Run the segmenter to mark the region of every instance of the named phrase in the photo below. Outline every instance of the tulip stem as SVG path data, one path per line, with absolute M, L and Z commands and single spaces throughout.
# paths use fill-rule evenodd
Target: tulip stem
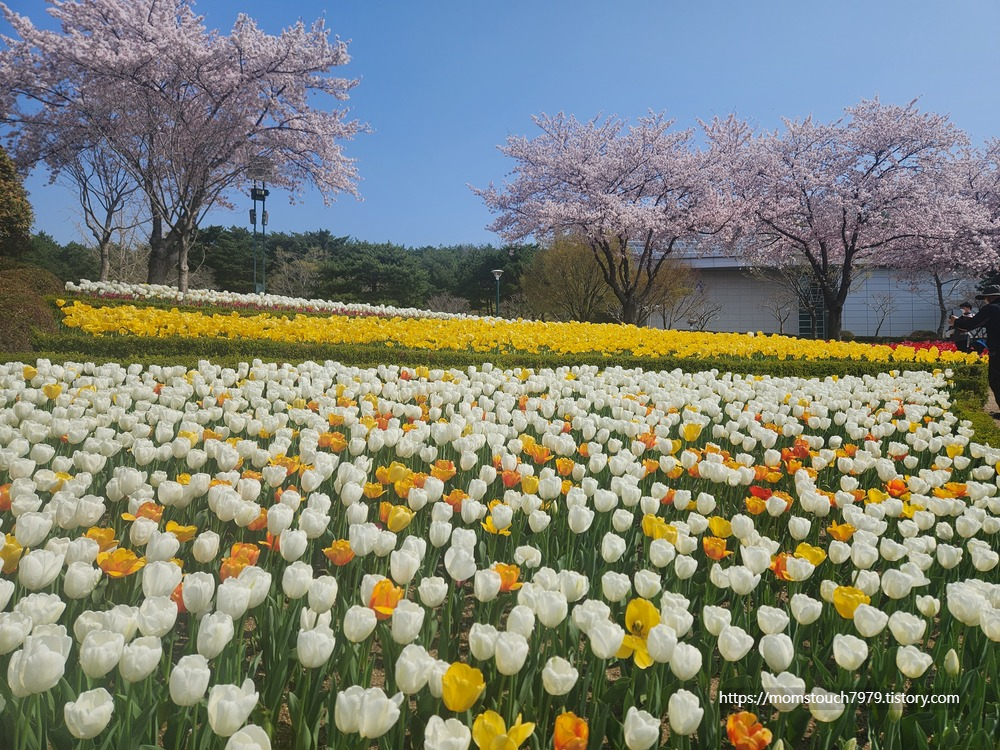
M 198 750 L 197 738 L 198 722 L 198 710 L 200 701 L 193 706 L 192 714 L 191 737 L 191 750 Z
M 43 694 L 39 693 L 34 696 L 34 703 L 35 719 L 37 730 L 38 750 L 46 750 L 47 744 L 45 734 L 45 722 L 42 709 Z

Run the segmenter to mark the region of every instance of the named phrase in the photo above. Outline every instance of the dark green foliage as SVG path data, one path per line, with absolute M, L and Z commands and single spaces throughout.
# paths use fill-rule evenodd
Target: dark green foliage
M 216 289 L 242 293 L 252 293 L 254 289 L 254 243 L 253 234 L 245 228 L 233 226 L 228 229 L 220 226 L 212 226 L 200 230 L 191 253 L 196 257 L 204 257 L 206 265 L 212 270 Z
M 63 282 L 85 279 L 95 279 L 99 277 L 99 263 L 96 252 L 80 243 L 74 242 L 62 245 L 46 232 L 40 232 L 31 238 L 29 249 L 22 259 L 34 266 L 48 270 Z
M 32 330 L 54 334 L 57 330 L 55 309 L 45 298 L 63 291 L 63 284 L 49 271 L 0 257 L 0 352 L 19 352 L 30 351 Z
M 20 257 L 28 252 L 31 240 L 30 232 L 34 216 L 21 178 L 5 149 L 0 146 L 0 257 Z
M 320 266 L 321 281 L 316 289 L 322 298 L 352 302 L 364 302 L 370 304 L 385 304 L 403 307 L 416 307 L 423 304 L 431 288 L 427 273 L 421 266 L 414 255 L 401 246 L 389 244 L 351 243 L 328 257 Z
M 268 233 L 266 237 L 266 265 L 269 291 L 275 279 L 277 255 L 279 250 L 292 259 L 310 257 L 318 260 L 319 268 L 313 291 L 314 296 L 340 301 L 423 308 L 430 297 L 445 295 L 465 299 L 473 312 L 493 312 L 496 288 L 492 270 L 503 269 L 500 287 L 502 303 L 517 298 L 521 292 L 520 279 L 536 250 L 535 246 L 474 246 L 426 247 L 414 249 L 391 243 L 371 243 L 333 235 L 328 229 L 301 233 Z M 254 235 L 246 228 L 213 226 L 201 229 L 192 256 L 205 255 L 205 264 L 213 270 L 216 289 L 245 293 L 253 291 Z

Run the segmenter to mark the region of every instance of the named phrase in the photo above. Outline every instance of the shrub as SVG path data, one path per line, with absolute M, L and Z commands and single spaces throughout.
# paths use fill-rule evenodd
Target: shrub
M 940 339 L 940 336 L 937 331 L 927 330 L 916 330 L 909 334 L 908 339 L 915 341 L 928 341 Z
M 45 300 L 45 296 L 56 294 L 63 289 L 63 285 L 55 275 L 48 271 L 6 260 L 0 268 L 0 351 L 11 352 L 31 352 L 31 335 L 32 329 L 51 334 L 58 330 L 55 314 L 50 304 Z

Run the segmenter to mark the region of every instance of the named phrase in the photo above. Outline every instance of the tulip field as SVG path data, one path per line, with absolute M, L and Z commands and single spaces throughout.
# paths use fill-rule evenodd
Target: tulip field
M 1000 731 L 997 643 L 1000 638 L 1000 448 L 978 442 L 970 424 L 955 415 L 947 359 L 875 375 L 809 378 L 735 374 L 713 370 L 661 371 L 573 365 L 538 370 L 481 363 L 460 370 L 401 365 L 388 361 L 370 370 L 328 362 L 177 366 L 35 360 L 0 365 L 0 746 L 11 750 L 153 748 L 180 750 L 351 748 L 482 750 L 614 748 L 988 748 Z M 94 335 L 112 335 L 144 309 L 116 307 L 120 327 L 104 330 L 76 302 L 62 307 L 71 324 Z M 484 326 L 483 320 L 448 319 L 436 324 Z

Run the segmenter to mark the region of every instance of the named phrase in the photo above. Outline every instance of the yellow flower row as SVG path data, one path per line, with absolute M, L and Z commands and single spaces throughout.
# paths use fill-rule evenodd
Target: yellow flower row
M 601 352 L 607 356 L 630 355 L 648 357 L 671 356 L 696 359 L 713 358 L 721 353 L 738 357 L 774 357 L 780 359 L 829 359 L 878 361 L 882 362 L 973 363 L 979 355 L 940 350 L 799 339 L 776 335 L 696 332 L 652 329 L 617 324 L 561 323 L 518 320 L 475 319 L 455 320 L 332 316 L 328 317 L 275 315 L 266 313 L 254 316 L 224 315 L 130 306 L 96 307 L 77 301 L 63 307 L 64 324 L 95 336 L 110 334 L 128 334 L 160 338 L 168 337 L 249 339 L 326 344 L 377 344 L 415 349 L 468 351 L 484 353 L 507 352 L 574 354 Z

